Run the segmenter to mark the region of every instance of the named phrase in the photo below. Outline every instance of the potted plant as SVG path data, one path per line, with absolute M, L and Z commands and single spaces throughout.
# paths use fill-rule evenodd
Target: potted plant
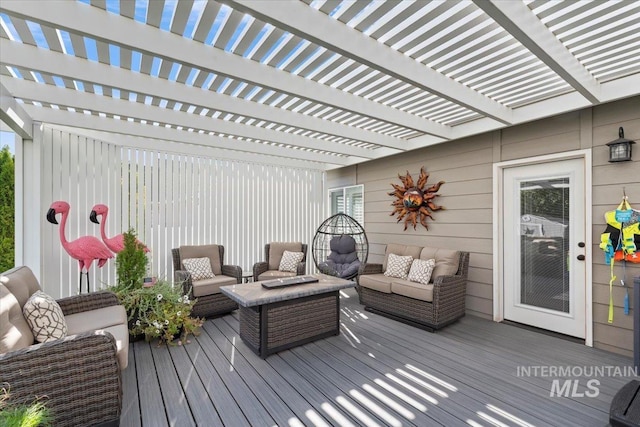
M 117 284 L 110 289 L 115 293 L 126 310 L 128 318 L 130 335 L 134 338 L 143 337 L 148 341 L 155 339 L 171 344 L 176 340 L 180 346 L 189 335 L 198 333 L 200 326 L 204 323 L 202 319 L 191 317 L 191 312 L 196 300 L 190 300 L 187 295 L 182 295 L 182 289 L 165 280 L 156 280 L 152 286 L 145 286 L 144 281 L 148 260 L 142 246 L 137 242 L 136 235 L 132 229 L 124 234 L 124 249 L 116 256 L 116 264 Z
M 53 417 L 43 401 L 37 400 L 29 404 L 21 404 L 9 403 L 9 392 L 6 388 L 2 388 L 0 392 L 0 425 L 8 427 L 28 427 L 47 426 L 52 425 Z

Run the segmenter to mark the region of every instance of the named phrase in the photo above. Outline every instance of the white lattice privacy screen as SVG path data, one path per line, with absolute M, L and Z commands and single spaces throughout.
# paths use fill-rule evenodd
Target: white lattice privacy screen
M 41 280 L 46 291 L 57 297 L 76 294 L 78 290 L 78 264 L 63 251 L 58 234 L 58 226 L 48 223 L 44 217 L 52 201 L 64 200 L 70 203 L 71 209 L 66 228 L 67 239 L 72 240 L 85 235 L 100 236 L 99 226 L 88 220 L 93 204 L 102 203 L 110 207 L 105 229 L 109 237 L 131 228 L 135 229 L 139 238 L 150 247 L 150 274 L 171 279 L 173 272 L 170 249 L 181 245 L 217 243 L 225 246 L 225 263 L 240 265 L 246 271 L 264 257 L 264 244 L 273 241 L 300 241 L 310 244 L 315 230 L 323 220 L 323 171 L 307 170 L 124 147 L 69 133 L 52 126 L 45 126 L 43 131 L 42 156 L 42 265 Z M 90 276 L 92 290 L 115 283 L 115 258 L 100 270 L 93 264 Z

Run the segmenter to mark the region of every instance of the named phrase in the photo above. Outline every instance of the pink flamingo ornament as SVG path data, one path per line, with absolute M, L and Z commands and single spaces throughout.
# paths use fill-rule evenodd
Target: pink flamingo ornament
M 93 261 L 98 259 L 98 267 L 102 267 L 110 259 L 114 257 L 112 253 L 98 238 L 91 236 L 84 236 L 72 241 L 67 241 L 65 234 L 65 228 L 70 206 L 67 202 L 61 201 L 57 201 L 52 203 L 47 213 L 47 220 L 53 224 L 57 224 L 56 215 L 62 214 L 59 230 L 59 234 L 61 243 L 66 252 L 74 259 L 78 260 L 80 269 L 79 284 L 80 294 L 82 291 L 82 274 L 86 271 L 87 281 L 87 292 L 89 292 L 89 270 Z
M 90 216 L 90 221 L 97 224 L 100 224 L 100 230 L 102 239 L 105 245 L 114 253 L 118 253 L 124 249 L 124 238 L 123 234 L 119 234 L 111 238 L 106 237 L 105 226 L 109 210 L 107 206 L 103 204 L 97 204 L 92 209 Z M 142 247 L 145 253 L 151 251 L 142 242 L 136 239 L 137 244 Z M 98 222 L 98 216 L 102 216 L 102 222 Z

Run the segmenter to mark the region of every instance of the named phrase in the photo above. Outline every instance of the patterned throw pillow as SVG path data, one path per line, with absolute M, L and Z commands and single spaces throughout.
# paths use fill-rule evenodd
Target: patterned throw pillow
M 193 281 L 197 281 L 207 279 L 211 279 L 215 277 L 215 276 L 212 270 L 210 258 L 206 257 L 200 258 L 192 258 L 184 259 L 182 262 L 187 271 L 190 273 Z
M 291 272 L 296 273 L 298 264 L 301 262 L 304 257 L 304 252 L 292 252 L 285 250 L 282 256 L 281 261 L 279 265 L 279 271 L 284 272 Z
M 409 255 L 407 256 L 401 256 L 394 254 L 389 254 L 387 261 L 387 268 L 384 274 L 385 276 L 403 279 L 407 279 L 407 275 L 411 266 L 413 259 L 413 257 Z
M 23 308 L 23 314 L 32 331 L 36 341 L 42 343 L 67 337 L 67 327 L 63 312 L 60 306 L 52 297 L 41 291 L 36 291 L 27 301 Z
M 408 280 L 426 285 L 429 284 L 430 279 L 435 266 L 435 259 L 424 260 L 420 259 L 415 259 L 412 263 L 408 276 Z

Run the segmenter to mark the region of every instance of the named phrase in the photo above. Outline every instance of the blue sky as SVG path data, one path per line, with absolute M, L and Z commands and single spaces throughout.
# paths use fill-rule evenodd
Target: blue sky
M 8 145 L 11 152 L 15 154 L 15 140 L 14 142 L 15 134 L 11 132 L 0 131 L 0 149 L 6 145 Z

